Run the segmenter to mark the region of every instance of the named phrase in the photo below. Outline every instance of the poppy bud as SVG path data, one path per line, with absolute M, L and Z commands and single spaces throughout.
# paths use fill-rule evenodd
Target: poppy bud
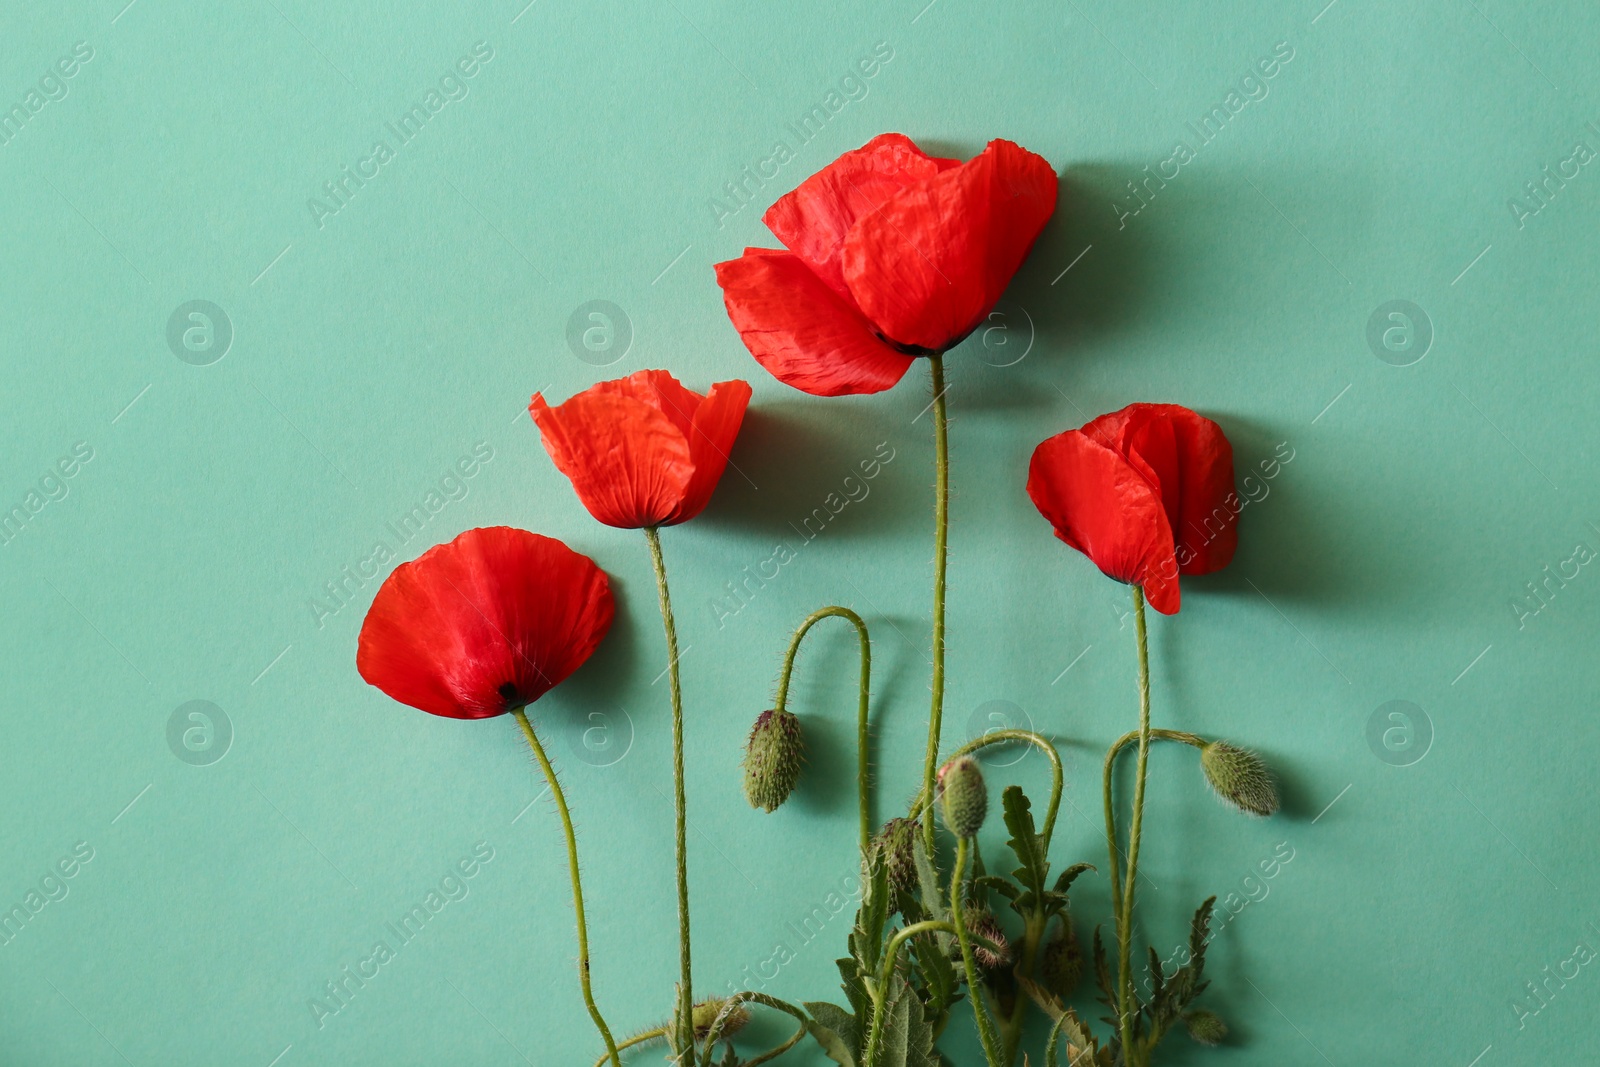
M 1201 750 L 1200 762 L 1206 779 L 1218 796 L 1241 812 L 1262 816 L 1272 815 L 1279 807 L 1278 792 L 1264 761 L 1255 753 L 1221 741 L 1207 743 Z
M 987 792 L 981 771 L 976 761 L 970 757 L 962 756 L 950 761 L 939 770 L 938 777 L 946 826 L 960 838 L 973 837 L 983 825 L 987 812 Z
M 890 885 L 897 891 L 910 894 L 917 888 L 917 876 L 914 850 L 918 823 L 902 817 L 893 819 L 886 823 L 877 838 L 875 845 L 883 860 Z
M 695 1004 L 692 1010 L 692 1021 L 696 1037 L 702 1040 L 709 1036 L 712 1025 L 723 1010 L 727 1002 L 724 998 L 712 997 Z M 723 1021 L 719 1034 L 720 1038 L 727 1038 L 738 1032 L 750 1021 L 751 1014 L 741 1002 L 731 1010 Z
M 1220 1044 L 1227 1034 L 1228 1029 L 1224 1022 L 1215 1014 L 1206 1010 L 1196 1010 L 1184 1013 L 1183 1020 L 1191 1038 L 1202 1045 L 1213 1046 Z
M 799 720 L 793 713 L 781 709 L 761 712 L 751 732 L 744 761 L 744 790 L 750 805 L 771 812 L 785 802 L 799 778 L 803 756 L 803 742 Z
M 1064 918 L 1061 927 L 1044 948 L 1040 965 L 1042 978 L 1046 987 L 1058 997 L 1065 999 L 1071 995 L 1078 985 L 1082 976 L 1083 960 L 1082 951 L 1070 920 Z
M 1012 955 L 1010 946 L 1002 929 L 994 915 L 985 909 L 966 916 L 966 926 L 969 934 L 993 944 L 999 952 L 976 940 L 972 942 L 973 954 L 978 963 L 987 970 L 998 970 L 1010 965 Z

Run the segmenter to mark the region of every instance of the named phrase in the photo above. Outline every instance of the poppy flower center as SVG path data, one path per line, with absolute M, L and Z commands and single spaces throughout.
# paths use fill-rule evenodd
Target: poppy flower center
M 515 683 L 507 681 L 498 687 L 498 694 L 509 703 L 515 701 L 518 695 L 518 689 Z
M 920 346 L 908 344 L 896 341 L 879 331 L 875 331 L 875 336 L 885 344 L 904 355 L 911 356 L 928 356 L 940 354 L 940 350 L 931 349 Z

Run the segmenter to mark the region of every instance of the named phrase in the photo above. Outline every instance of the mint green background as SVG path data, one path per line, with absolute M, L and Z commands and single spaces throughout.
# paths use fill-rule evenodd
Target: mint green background
M 794 804 L 765 817 L 742 802 L 736 767 L 750 719 L 766 705 L 788 630 L 814 606 L 848 603 L 873 624 L 880 818 L 914 790 L 926 718 L 931 448 L 924 372 L 879 397 L 819 401 L 782 387 L 750 360 L 726 321 L 710 264 L 771 240 L 759 211 L 837 154 L 891 128 L 962 157 L 1002 135 L 1043 154 L 1063 172 L 1062 206 L 1012 288 L 1004 317 L 949 358 L 954 417 L 948 742 L 988 700 L 1012 701 L 1068 752 L 1069 788 L 1054 859 L 1104 862 L 1097 807 L 1099 752 L 1135 719 L 1132 630 L 1122 590 L 1054 540 L 1021 491 L 1028 452 L 1043 437 L 1135 400 L 1181 401 L 1221 421 L 1244 468 L 1286 442 L 1295 457 L 1244 514 L 1233 567 L 1186 585 L 1183 613 L 1152 621 L 1156 721 L 1258 745 L 1282 772 L 1286 811 L 1269 822 L 1232 817 L 1204 792 L 1188 752 L 1156 752 L 1145 857 L 1144 934 L 1174 946 L 1200 897 L 1231 892 L 1284 841 L 1296 856 L 1216 940 L 1208 1001 L 1236 1031 L 1221 1052 L 1170 1042 L 1174 1064 L 1575 1063 L 1593 1059 L 1600 977 L 1590 965 L 1518 1026 L 1523 985 L 1599 939 L 1594 848 L 1597 578 L 1585 568 L 1520 628 L 1510 601 L 1581 544 L 1598 547 L 1593 309 L 1600 178 L 1587 166 L 1520 228 L 1506 201 L 1600 133 L 1599 16 L 1579 2 L 1102 3 L 803 5 L 467 2 L 406 5 L 113 0 L 5 9 L 0 101 L 16 101 L 79 39 L 96 55 L 1 153 L 5 376 L 1 502 L 9 509 L 78 441 L 95 456 L 0 554 L 4 809 L 0 903 L 9 908 L 81 840 L 95 856 L 0 954 L 0 1061 L 9 1064 L 588 1064 L 598 1045 L 577 997 L 571 919 L 556 821 L 510 722 L 453 723 L 396 705 L 356 676 L 354 642 L 376 579 L 319 627 L 308 602 L 479 441 L 495 455 L 401 555 L 475 525 L 512 523 L 564 538 L 615 576 L 619 623 L 595 662 L 536 708 L 581 825 L 599 998 L 620 1033 L 663 1017 L 674 975 L 665 660 L 642 537 L 592 523 L 542 452 L 522 405 L 643 367 L 669 367 L 691 386 L 745 376 L 756 393 L 730 472 L 705 516 L 665 535 L 685 649 L 697 983 L 710 992 L 793 947 L 768 990 L 791 999 L 834 999 L 845 917 L 805 945 L 789 930 L 853 872 L 852 637 L 825 626 L 803 657 L 793 696 L 811 731 L 811 766 Z M 480 40 L 495 58 L 321 230 L 305 204 Z M 306 1004 L 482 840 L 496 858 L 320 1030 Z M 748 206 L 719 224 L 709 203 L 880 41 L 894 56 Z M 1280 41 L 1295 57 L 1147 207 L 1120 228 L 1114 202 Z M 882 443 L 895 460 L 743 610 L 719 625 L 714 603 Z M 220 363 L 192 367 L 167 349 L 166 318 L 191 298 L 224 307 L 236 334 Z M 1393 298 L 1425 308 L 1436 335 L 1422 362 L 1395 368 L 1367 348 L 1367 316 Z M 626 309 L 632 350 L 603 370 L 575 358 L 564 339 L 569 314 L 594 298 Z M 167 748 L 167 718 L 193 698 L 221 705 L 236 735 L 220 762 L 191 767 Z M 1368 717 L 1396 698 L 1424 708 L 1436 737 L 1420 763 L 1393 767 L 1367 746 Z M 577 759 L 592 712 L 635 734 L 626 757 L 604 768 Z M 1109 914 L 1102 875 L 1073 894 L 1082 932 Z M 1043 793 L 1043 765 L 1033 757 L 990 775 Z M 965 1017 L 946 1042 L 958 1064 L 977 1059 Z

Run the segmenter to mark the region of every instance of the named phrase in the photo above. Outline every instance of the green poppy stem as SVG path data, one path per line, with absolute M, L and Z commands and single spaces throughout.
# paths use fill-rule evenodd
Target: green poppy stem
M 596 1004 L 592 993 L 586 917 L 574 828 L 562 788 L 551 764 L 523 709 L 519 707 L 512 711 L 552 791 L 565 834 L 570 877 L 576 920 L 579 955 L 579 975 L 583 998 L 589 1013 L 604 1041 L 613 1067 L 621 1067 L 618 1047 Z
M 1132 925 L 1150 739 L 1150 697 L 1147 632 L 1144 595 L 1140 586 L 1134 584 L 1131 588 L 1135 614 L 1140 708 L 1137 767 L 1127 855 L 1127 869 L 1116 917 L 1119 957 L 1118 1026 L 1124 1063 L 1133 1063 L 1133 981 L 1131 965 Z M 1105 781 L 1109 861 L 1115 900 L 1118 860 L 1112 811 L 1110 765 L 1121 742 L 1109 752 Z
M 807 617 L 793 634 L 783 662 L 774 703 L 775 710 L 784 710 L 795 660 L 803 638 L 814 625 L 830 616 L 844 618 L 856 628 L 860 647 L 860 669 L 857 726 L 858 767 L 857 772 L 860 846 L 864 859 L 870 848 L 872 831 L 870 804 L 870 732 L 869 728 L 871 657 L 870 641 L 867 626 L 858 614 L 846 607 L 830 606 L 816 611 Z
M 675 792 L 675 847 L 680 959 L 680 972 L 674 1052 L 680 1059 L 694 1050 L 692 1010 L 690 919 L 686 850 L 686 811 L 682 705 L 677 637 L 658 529 L 646 526 L 644 533 L 649 546 L 656 580 L 669 660 L 673 739 L 673 768 Z
M 941 738 L 945 675 L 945 617 L 949 492 L 949 462 L 946 388 L 942 352 L 928 357 L 932 380 L 935 445 L 935 508 L 934 583 L 932 633 L 932 691 L 927 752 L 925 760 L 923 793 L 932 796 Z M 930 857 L 935 853 L 935 827 L 933 810 L 931 804 L 923 813 L 923 835 Z

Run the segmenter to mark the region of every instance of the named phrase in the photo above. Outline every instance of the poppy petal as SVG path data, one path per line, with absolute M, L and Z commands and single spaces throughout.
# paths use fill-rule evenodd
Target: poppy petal
M 976 158 L 902 190 L 877 210 L 860 218 L 846 237 L 841 260 L 844 279 L 857 306 L 884 336 L 905 345 L 943 352 L 969 334 L 996 304 L 1056 206 L 1058 181 L 1048 161 L 1008 141 L 995 140 Z
M 636 528 L 658 525 L 674 514 L 692 478 L 694 467 L 687 438 L 682 430 L 657 407 L 631 396 L 592 389 L 576 395 L 557 407 L 550 407 L 541 394 L 535 394 L 529 407 L 546 449 L 558 469 L 569 478 L 582 503 L 598 521 L 615 527 Z
M 847 152 L 779 199 L 767 211 L 762 220 L 781 242 L 837 293 L 849 296 L 839 259 L 845 240 L 858 219 L 884 205 L 893 195 L 946 169 L 959 165 L 959 161 L 930 158 L 902 133 L 883 133 L 860 148 Z
M 1237 546 L 1238 499 L 1235 492 L 1232 447 L 1220 425 L 1181 405 L 1140 403 L 1094 420 L 1083 428 L 1087 435 L 1129 458 L 1159 489 L 1176 542 L 1176 557 L 1182 574 L 1201 575 L 1219 570 L 1231 561 Z
M 470 530 L 398 567 L 384 580 L 362 625 L 356 661 L 361 677 L 396 700 L 430 713 L 453 718 L 485 718 L 537 700 L 589 658 L 611 625 L 615 609 L 606 574 L 589 559 L 554 539 L 505 526 Z
M 1179 610 L 1180 592 L 1171 531 L 1162 502 L 1153 485 L 1119 454 L 1076 429 L 1048 438 L 1035 449 L 1030 464 L 1027 491 L 1038 510 L 1050 522 L 1061 540 L 1085 554 L 1107 575 L 1122 582 L 1141 585 L 1152 608 L 1166 615 Z
M 605 393 L 633 398 L 661 411 L 687 439 L 696 411 L 706 398 L 682 385 L 669 371 L 658 369 L 642 369 L 619 379 L 599 382 L 584 392 L 591 394 Z
M 748 248 L 742 257 L 715 266 L 729 316 L 752 355 L 780 381 L 813 395 L 830 396 L 874 393 L 893 387 L 908 370 L 914 358 L 898 352 L 880 340 L 858 310 L 832 290 L 792 252 Z
M 739 379 L 714 384 L 693 415 L 693 423 L 687 434 L 694 470 L 683 500 L 676 512 L 663 525 L 685 522 L 699 514 L 707 504 L 729 461 L 729 455 L 740 428 L 752 391 L 749 384 Z

